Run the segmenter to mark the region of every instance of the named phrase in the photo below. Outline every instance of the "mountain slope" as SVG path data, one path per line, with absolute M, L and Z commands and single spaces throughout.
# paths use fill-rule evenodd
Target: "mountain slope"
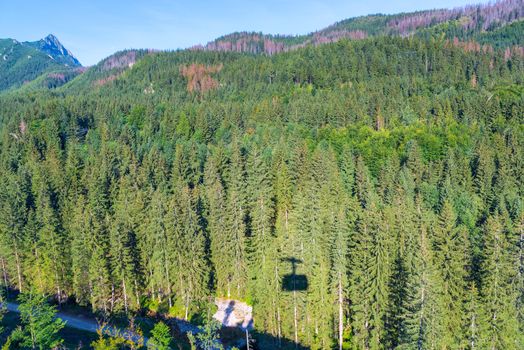
M 271 55 L 294 50 L 311 45 L 316 46 L 327 43 L 336 42 L 342 39 L 359 40 L 370 37 L 415 35 L 427 38 L 443 36 L 449 40 L 467 41 L 475 45 L 480 44 L 498 48 L 509 48 L 516 45 L 518 51 L 522 51 L 523 26 L 521 20 L 524 16 L 524 0 L 504 0 L 493 3 L 451 9 L 440 9 L 390 15 L 378 14 L 346 19 L 310 34 L 294 36 L 286 35 L 275 35 L 251 32 L 238 32 L 223 36 L 205 45 L 194 46 L 190 50 L 198 50 Z M 38 41 L 21 43 L 15 40 L 9 39 L 0 41 L 0 91 L 25 84 L 34 80 L 30 86 L 30 90 L 55 88 L 67 84 L 67 89 L 80 90 L 101 86 L 114 81 L 149 51 L 143 50 L 127 50 L 115 53 L 89 69 L 78 77 L 84 71 L 70 67 L 81 67 L 80 63 L 59 41 L 56 37 L 50 34 L 45 38 Z
M 330 42 L 335 42 L 341 39 L 362 39 L 370 36 L 389 35 L 396 35 L 405 36 L 414 34 L 421 30 L 437 26 L 446 22 L 455 21 L 455 30 L 446 32 L 449 39 L 456 37 L 460 39 L 466 39 L 484 32 L 494 30 L 514 21 L 524 17 L 524 0 L 504 0 L 493 3 L 450 9 L 440 9 L 390 15 L 380 14 L 351 18 L 338 22 L 321 30 L 305 35 L 295 36 L 266 34 L 251 32 L 237 32 L 219 38 L 202 46 L 196 46 L 192 49 L 215 51 L 228 51 L 272 54 L 291 50 L 309 45 L 317 45 Z
M 45 38 L 35 42 L 22 42 L 12 39 L 0 39 L 0 91 L 20 86 L 37 78 L 45 72 L 81 67 L 81 65 L 78 61 L 52 34 Z
M 475 5 L 453 9 L 431 10 L 391 15 L 378 14 L 352 18 L 338 22 L 326 28 L 310 34 L 297 36 L 273 35 L 251 32 L 238 32 L 220 37 L 204 46 L 190 47 L 189 52 L 202 51 L 226 53 L 233 52 L 242 54 L 269 55 L 292 51 L 309 46 L 317 46 L 345 39 L 358 40 L 388 36 L 416 36 L 427 40 L 432 38 L 447 39 L 449 44 L 471 50 L 485 50 L 507 49 L 506 57 L 511 56 L 511 52 L 522 52 L 524 29 L 522 18 L 524 17 L 524 0 L 505 0 L 485 5 Z M 134 62 L 145 56 L 146 51 L 132 50 L 119 52 L 105 59 L 82 75 L 63 87 L 62 91 L 84 91 L 93 87 L 98 88 L 115 81 L 118 83 L 123 73 L 130 67 L 129 62 Z M 153 89 L 155 88 L 146 86 L 142 89 Z
M 137 62 L 153 51 L 147 50 L 124 50 L 115 53 L 86 70 L 84 74 L 73 80 L 69 84 L 64 85 L 64 89 L 75 91 L 100 87 L 105 85 L 115 80 L 123 74 L 127 70 L 131 68 Z

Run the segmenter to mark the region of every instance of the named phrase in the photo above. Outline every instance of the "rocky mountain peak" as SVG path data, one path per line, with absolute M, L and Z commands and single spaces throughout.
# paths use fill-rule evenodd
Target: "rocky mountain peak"
M 30 43 L 29 44 L 34 47 L 47 54 L 54 59 L 69 65 L 72 66 L 81 66 L 80 62 L 76 58 L 70 51 L 66 49 L 55 35 L 49 34 L 44 38 L 36 42 Z

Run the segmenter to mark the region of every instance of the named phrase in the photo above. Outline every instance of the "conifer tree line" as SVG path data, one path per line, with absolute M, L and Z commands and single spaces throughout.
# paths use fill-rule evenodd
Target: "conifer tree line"
M 4 287 L 22 292 L 32 289 L 54 297 L 59 304 L 71 300 L 105 314 L 130 313 L 152 307 L 191 321 L 207 311 L 210 298 L 216 296 L 246 301 L 254 307 L 255 329 L 270 338 L 259 342 L 266 348 L 277 348 L 287 341 L 316 349 L 524 349 L 524 280 L 523 131 L 524 101 L 522 90 L 524 63 L 519 55 L 506 60 L 501 52 L 468 52 L 427 39 L 388 38 L 332 44 L 269 57 L 224 53 L 194 52 L 158 53 L 145 58 L 113 84 L 89 93 L 47 92 L 0 96 L 0 272 Z M 223 62 L 223 69 L 213 76 L 222 86 L 204 93 L 188 91 L 179 67 L 194 61 L 209 66 Z M 307 277 L 306 289 L 288 290 L 282 284 L 292 272 L 291 260 L 296 261 L 296 274 Z M 155 83 L 156 95 L 143 93 L 143 87 Z

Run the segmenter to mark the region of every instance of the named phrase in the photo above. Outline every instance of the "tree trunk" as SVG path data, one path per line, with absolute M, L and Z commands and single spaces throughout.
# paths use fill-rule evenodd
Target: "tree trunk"
M 135 295 L 137 304 L 137 308 L 140 309 L 141 307 L 139 296 L 138 287 L 136 279 L 134 280 L 135 288 Z
M 61 292 L 59 280 L 58 273 L 55 267 L 55 270 L 56 285 L 57 291 L 58 303 L 60 306 L 62 301 L 61 298 Z
M 339 323 L 338 327 L 339 339 L 339 350 L 342 350 L 343 344 L 343 296 L 342 287 L 341 274 L 339 271 L 339 279 L 338 292 L 339 316 Z
M 107 314 L 107 301 L 106 299 L 107 295 L 103 295 L 102 294 L 103 305 L 104 313 Z M 102 278 L 99 278 L 99 282 L 100 286 L 103 286 L 103 283 Z M 105 294 L 105 290 L 104 293 Z
M 164 262 L 166 278 L 167 285 L 168 301 L 169 308 L 173 307 L 172 306 L 172 294 L 170 278 L 169 270 L 169 266 L 166 253 L 165 250 L 163 255 L 164 257 Z
M 298 345 L 298 328 L 297 311 L 296 294 L 296 290 L 293 291 L 294 309 L 294 335 L 295 347 L 299 346 Z
M 188 320 L 188 316 L 189 302 L 189 298 L 186 298 L 185 309 L 185 313 L 184 320 L 188 321 L 186 320 Z
M 125 280 L 123 277 L 122 281 L 122 285 L 124 297 L 124 306 L 126 314 L 128 313 L 128 300 L 126 286 Z
M 35 248 L 35 256 L 37 262 L 39 258 L 38 249 Z M 39 283 L 41 291 L 42 290 L 44 290 L 42 283 L 42 279 L 39 279 Z M 39 275 L 42 275 L 42 272 L 38 264 L 37 264 Z M 21 292 L 21 289 L 18 290 Z
M 115 288 L 114 283 L 111 283 L 111 297 L 110 310 L 112 313 L 114 309 L 115 299 Z
M 7 275 L 5 264 L 5 262 L 4 258 L 1 259 L 2 265 L 3 275 L 5 290 L 6 288 L 6 296 L 7 294 L 9 289 Z
M 475 348 L 475 334 L 476 324 L 475 315 L 473 315 L 471 323 L 471 332 L 472 330 L 471 339 L 471 349 L 474 350 Z
M 151 262 L 149 262 L 149 272 L 150 278 L 149 276 L 150 282 L 150 288 L 151 298 L 154 299 L 155 299 L 155 289 L 153 277 L 153 273 L 152 269 Z
M 93 302 L 93 287 L 91 279 L 90 278 L 88 283 L 89 291 L 90 297 L 89 295 L 89 300 L 91 304 L 93 309 L 95 309 L 95 306 Z M 78 299 L 78 296 L 77 297 Z
M 421 308 L 419 322 L 419 332 L 417 344 L 417 348 L 418 350 L 422 350 L 423 348 L 423 340 L 424 336 L 423 331 L 423 323 L 425 307 L 425 289 L 423 286 L 421 293 Z
M 23 292 L 22 288 L 22 284 L 21 269 L 19 257 L 17 247 L 15 242 L 15 257 L 17 269 L 18 284 L 18 288 L 19 292 Z
M 277 319 L 277 334 L 279 346 L 280 348 L 281 338 L 281 322 L 280 311 L 279 300 L 276 300 L 275 307 L 276 305 Z M 280 288 L 278 281 L 279 281 L 278 274 L 278 263 L 277 261 L 275 268 L 275 278 L 276 294 L 274 295 L 280 295 L 278 294 L 279 290 L 279 286 Z

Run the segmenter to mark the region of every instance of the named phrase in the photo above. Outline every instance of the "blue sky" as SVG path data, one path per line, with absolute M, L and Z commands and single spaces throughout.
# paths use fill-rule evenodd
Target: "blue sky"
M 64 45 L 76 55 L 83 65 L 92 65 L 118 50 L 131 48 L 177 49 L 208 42 L 219 36 L 235 31 L 258 31 L 275 34 L 305 34 L 346 18 L 373 13 L 394 13 L 433 8 L 449 8 L 479 2 L 474 0 L 292 0 L 195 0 L 189 1 L 167 0 L 0 0 L 0 38 L 14 38 L 20 41 L 33 41 L 54 33 Z

